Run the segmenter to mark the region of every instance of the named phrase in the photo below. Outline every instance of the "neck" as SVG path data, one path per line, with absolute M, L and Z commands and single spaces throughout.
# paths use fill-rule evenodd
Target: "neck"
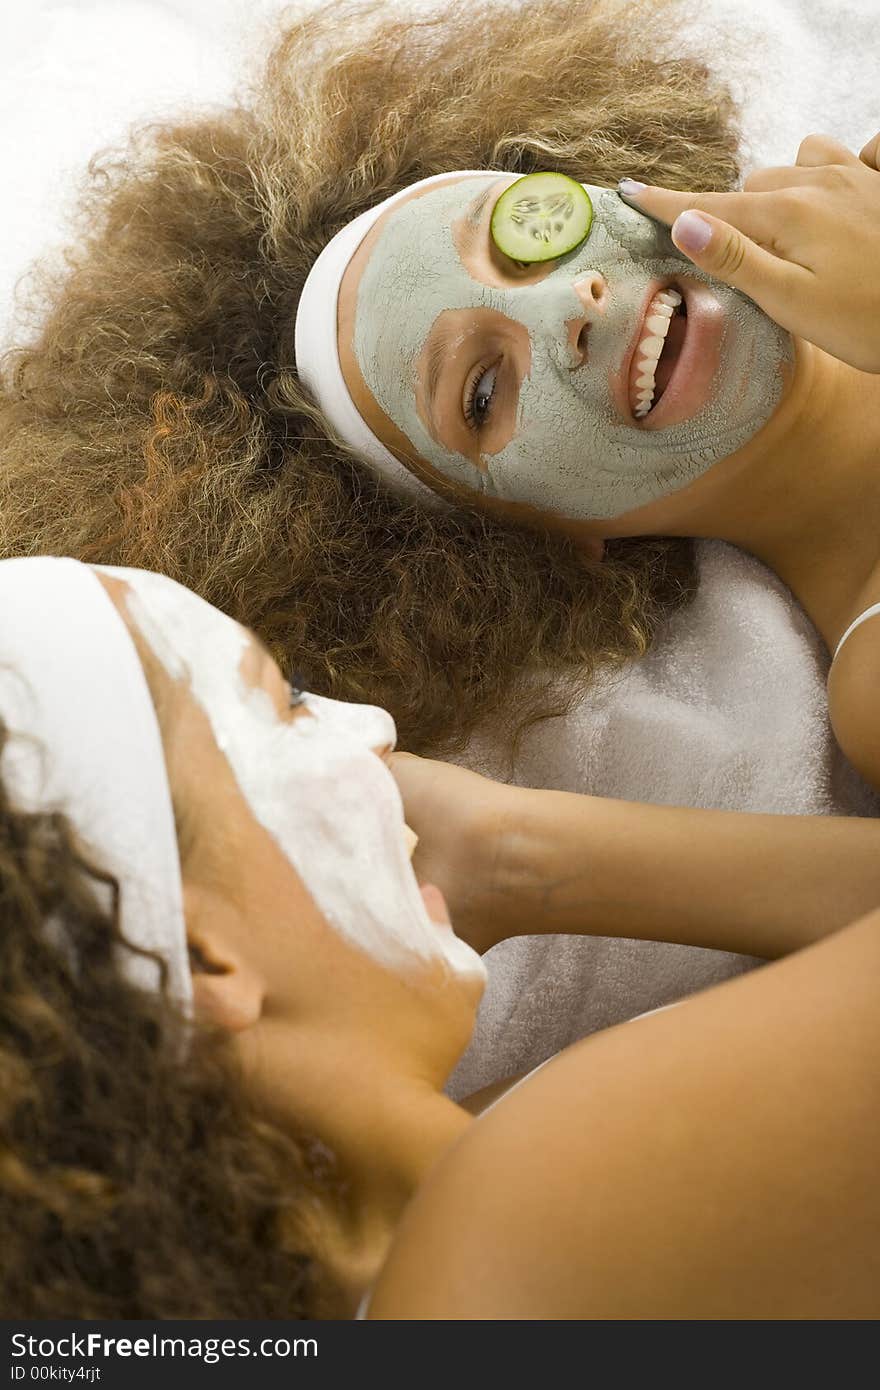
M 785 437 L 747 473 L 730 524 L 718 527 L 720 535 L 756 555 L 788 584 L 831 647 L 837 642 L 851 616 L 851 610 L 880 557 L 880 377 L 862 373 L 806 345 L 798 345 L 805 362 L 799 408 Z
M 329 1169 L 326 1206 L 321 1218 L 317 1263 L 328 1274 L 340 1304 L 338 1316 L 352 1317 L 363 1294 L 370 1288 L 383 1264 L 403 1211 L 424 1181 L 430 1169 L 472 1123 L 472 1117 L 427 1080 L 378 1068 L 368 1075 L 359 1067 L 355 1078 L 342 1057 L 336 1066 L 308 1074 L 293 1065 L 271 1098 L 273 1121 L 295 1133 L 318 1136 Z

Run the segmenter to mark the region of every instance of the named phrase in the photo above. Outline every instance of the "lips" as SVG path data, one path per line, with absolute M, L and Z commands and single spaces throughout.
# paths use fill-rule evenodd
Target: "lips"
M 646 293 L 620 369 L 611 380 L 612 394 L 627 422 L 635 428 L 646 430 L 663 429 L 691 418 L 707 401 L 720 359 L 720 345 L 726 319 L 721 304 L 708 286 L 687 276 L 674 279 L 652 280 Z M 639 371 L 637 354 L 648 332 L 646 321 L 656 298 L 661 291 L 677 291 L 682 299 L 681 313 L 673 314 L 654 376 L 655 389 L 652 406 L 640 419 L 637 413 Z

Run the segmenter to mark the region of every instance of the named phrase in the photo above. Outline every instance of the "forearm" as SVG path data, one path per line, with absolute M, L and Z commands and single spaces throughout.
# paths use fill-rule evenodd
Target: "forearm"
M 669 941 L 769 957 L 784 955 L 834 931 L 880 904 L 880 822 L 854 818 L 764 815 L 657 806 L 555 792 L 514 790 L 500 839 L 494 912 L 500 935 L 575 933 Z

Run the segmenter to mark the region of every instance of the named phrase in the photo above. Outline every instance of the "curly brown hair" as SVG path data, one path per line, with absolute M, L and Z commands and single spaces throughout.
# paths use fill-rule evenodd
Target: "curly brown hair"
M 17 810 L 0 779 L 0 1250 L 0 1309 L 11 1318 L 290 1318 L 326 1315 L 333 1298 L 309 1252 L 315 1240 L 303 1194 L 320 1190 L 306 1152 L 254 1112 L 221 1039 L 206 1032 L 192 1033 L 165 996 L 132 987 L 120 970 L 120 951 L 132 950 L 119 931 L 117 886 L 84 858 L 63 816 Z M 115 906 L 109 912 L 94 891 L 99 884 L 111 890 Z M 0 758 L 9 736 L 0 722 Z
M 141 128 L 124 151 L 93 160 L 80 208 L 81 235 L 61 272 L 45 268 L 35 283 L 33 342 L 5 355 L 0 393 L 0 554 L 52 553 L 164 571 L 253 628 L 267 641 L 287 672 L 301 671 L 324 694 L 383 703 L 397 719 L 401 744 L 423 753 L 459 747 L 479 719 L 518 723 L 567 706 L 600 667 L 642 655 L 665 618 L 694 588 L 693 556 L 684 540 L 614 541 L 602 564 L 586 562 L 565 539 L 493 521 L 475 511 L 430 515 L 387 494 L 329 427 L 292 369 L 294 313 L 305 277 L 327 239 L 356 214 L 420 177 L 449 169 L 491 167 L 522 174 L 550 165 L 584 181 L 609 185 L 623 174 L 695 189 L 728 188 L 737 176 L 737 140 L 730 94 L 691 57 L 663 57 L 678 11 L 670 3 L 546 0 L 517 5 L 451 0 L 430 17 L 403 15 L 383 1 L 330 0 L 316 11 L 287 18 L 264 75 L 246 100 L 222 113 Z

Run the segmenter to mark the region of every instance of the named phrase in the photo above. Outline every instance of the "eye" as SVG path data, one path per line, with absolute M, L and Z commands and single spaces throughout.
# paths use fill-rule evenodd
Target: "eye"
M 479 368 L 477 374 L 472 378 L 466 397 L 464 411 L 465 419 L 470 429 L 477 431 L 486 424 L 494 395 L 495 381 L 499 364 L 497 363 L 488 369 Z

